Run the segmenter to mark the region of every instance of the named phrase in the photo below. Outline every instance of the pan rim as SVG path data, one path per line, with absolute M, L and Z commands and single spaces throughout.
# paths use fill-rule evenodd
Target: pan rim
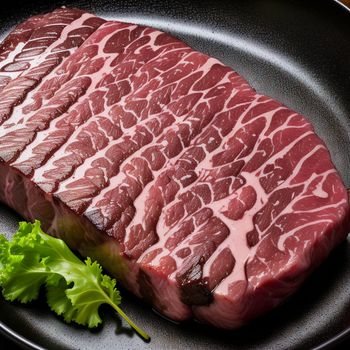
M 0 334 L 5 336 L 6 337 L 10 340 L 14 342 L 21 347 L 25 349 L 41 350 L 45 350 L 46 349 L 40 346 L 41 345 L 36 344 L 28 339 L 17 332 L 0 320 Z

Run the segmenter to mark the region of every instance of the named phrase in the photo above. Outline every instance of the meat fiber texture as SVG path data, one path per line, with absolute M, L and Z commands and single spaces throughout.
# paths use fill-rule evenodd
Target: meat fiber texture
M 194 318 L 221 328 L 236 328 L 279 304 L 295 291 L 309 274 L 347 236 L 349 206 L 347 192 L 324 144 L 304 117 L 271 98 L 256 93 L 241 76 L 217 60 L 195 51 L 179 40 L 158 30 L 137 25 L 103 20 L 79 10 L 60 9 L 51 13 L 29 19 L 11 32 L 1 47 L 1 73 L 5 77 L 0 97 L 0 199 L 28 220 L 40 219 L 48 232 L 63 239 L 82 254 L 96 258 L 132 292 L 150 303 L 165 316 L 178 321 Z

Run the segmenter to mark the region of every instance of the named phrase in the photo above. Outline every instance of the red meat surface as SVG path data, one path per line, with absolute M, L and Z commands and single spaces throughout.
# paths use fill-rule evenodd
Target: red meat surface
M 328 150 L 307 119 L 273 99 L 259 94 L 237 73 L 217 60 L 194 50 L 179 40 L 158 30 L 137 25 L 103 20 L 79 10 L 60 9 L 51 13 L 31 18 L 12 31 L 0 47 L 0 199 L 28 220 L 40 219 L 48 233 L 62 238 L 80 253 L 97 259 L 133 293 L 149 302 L 163 314 L 175 320 L 197 319 L 221 328 L 236 328 L 283 302 L 347 235 L 349 205 L 347 192 L 331 160 Z

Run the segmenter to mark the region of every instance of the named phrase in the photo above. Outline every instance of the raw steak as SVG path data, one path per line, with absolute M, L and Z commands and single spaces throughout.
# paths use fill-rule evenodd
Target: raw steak
M 59 65 L 62 60 L 76 50 L 104 21 L 97 17 L 84 11 L 75 9 L 61 8 L 51 13 L 42 16 L 27 41 L 16 46 L 14 50 L 4 60 L 0 62 L 0 125 L 11 115 L 13 108 L 24 100 L 28 92 L 40 83 L 44 77 L 48 75 L 53 69 Z M 11 33 L 9 37 L 11 40 Z
M 54 38 L 59 44 L 69 37 L 75 37 L 59 51 L 55 67 L 40 75 L 40 83 L 24 86 L 21 79 L 40 71 L 57 47 L 51 43 L 34 59 L 28 57 L 25 69 L 2 89 L 0 99 L 10 85 L 13 97 L 0 104 L 0 199 L 28 220 L 40 219 L 48 232 L 63 239 L 82 254 L 96 258 L 132 292 L 150 303 L 163 314 L 178 321 L 194 318 L 221 328 L 236 328 L 279 304 L 295 291 L 309 274 L 347 236 L 349 206 L 347 192 L 324 144 L 304 117 L 270 98 L 259 94 L 237 73 L 217 60 L 195 51 L 174 37 L 151 28 L 111 21 L 104 23 L 91 15 L 82 14 L 79 18 L 68 23 Z M 44 20 L 58 15 L 54 12 L 31 20 L 25 39 L 9 36 L 3 45 L 14 50 L 20 44 L 25 46 Z M 76 32 L 77 21 L 89 20 L 86 31 Z M 4 54 L 3 60 L 9 60 L 10 54 Z
M 25 44 L 29 39 L 34 31 L 41 23 L 43 19 L 44 15 L 39 15 L 28 18 L 29 19 L 15 27 L 2 42 L 0 45 L 0 72 L 0 91 L 11 79 L 10 74 L 3 74 L 6 70 L 5 66 L 13 62 L 13 57 L 17 55 L 22 49 Z

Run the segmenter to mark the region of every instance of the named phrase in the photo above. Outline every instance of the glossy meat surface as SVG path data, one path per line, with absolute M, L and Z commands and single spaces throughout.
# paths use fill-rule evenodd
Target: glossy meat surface
M 347 234 L 349 206 L 347 192 L 324 144 L 304 117 L 271 98 L 259 94 L 237 73 L 217 60 L 194 50 L 176 38 L 152 28 L 112 21 L 107 22 L 78 10 L 61 9 L 34 19 L 24 39 L 6 39 L 2 47 L 16 48 L 21 42 L 22 52 L 51 23 L 56 29 L 50 41 L 44 41 L 39 53 L 36 47 L 23 61 L 23 66 L 0 91 L 0 199 L 28 219 L 41 219 L 47 232 L 61 237 L 84 255 L 95 257 L 129 289 L 172 319 L 184 320 L 192 317 L 221 328 L 236 328 L 279 304 L 295 291 L 309 274 Z M 11 56 L 3 48 L 0 66 Z M 67 19 L 58 30 L 57 23 L 63 18 Z

